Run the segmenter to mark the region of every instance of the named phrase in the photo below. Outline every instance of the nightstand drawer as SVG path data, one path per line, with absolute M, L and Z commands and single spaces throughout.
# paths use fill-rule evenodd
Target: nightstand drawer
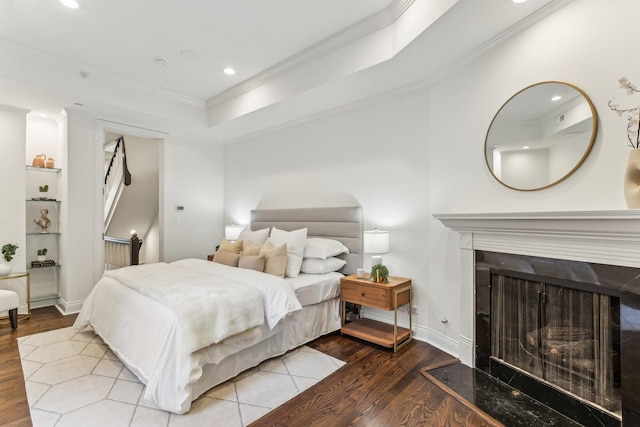
M 344 281 L 341 283 L 341 299 L 353 303 L 388 310 L 393 309 L 391 302 L 390 293 L 389 289 L 387 289 Z

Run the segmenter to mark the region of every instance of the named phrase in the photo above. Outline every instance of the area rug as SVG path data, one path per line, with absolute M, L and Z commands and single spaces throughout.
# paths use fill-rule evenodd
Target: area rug
M 32 420 L 35 427 L 56 426 L 215 426 L 246 426 L 329 375 L 346 363 L 306 346 L 302 346 L 281 356 L 267 361 L 212 389 L 193 403 L 189 414 L 179 415 L 160 410 L 143 397 L 144 386 L 96 334 L 90 331 L 78 331 L 70 327 L 24 337 L 18 339 L 22 365 Z

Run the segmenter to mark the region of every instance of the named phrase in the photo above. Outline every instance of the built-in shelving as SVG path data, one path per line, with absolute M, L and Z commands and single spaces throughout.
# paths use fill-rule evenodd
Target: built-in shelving
M 31 306 L 36 308 L 55 304 L 58 297 L 59 280 L 61 267 L 59 263 L 60 247 L 60 215 L 62 202 L 59 198 L 59 190 L 61 169 L 36 167 L 27 165 L 26 170 L 27 176 L 26 201 L 26 270 L 30 273 L 31 281 L 31 291 L 30 300 Z M 37 251 L 42 248 L 47 248 L 46 260 L 53 260 L 55 265 L 32 266 L 32 261 L 37 261 Z M 43 232 L 40 226 L 34 221 L 41 217 L 41 212 L 44 208 L 48 211 L 47 218 L 52 222 L 47 232 Z M 40 185 L 49 185 L 49 190 L 45 199 L 38 191 Z

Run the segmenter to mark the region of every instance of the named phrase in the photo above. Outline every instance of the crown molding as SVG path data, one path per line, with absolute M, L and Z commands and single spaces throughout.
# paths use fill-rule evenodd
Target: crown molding
M 253 77 L 246 80 L 207 100 L 207 108 L 211 109 L 216 107 L 281 77 L 312 62 L 317 59 L 326 56 L 394 23 L 416 0 L 394 0 L 386 9 L 312 45 L 306 49 L 293 55 Z
M 575 0 L 557 0 L 549 3 L 532 14 L 512 25 L 486 42 L 461 56 L 459 60 L 453 62 L 427 78 L 412 82 L 374 95 L 301 117 L 240 136 L 226 139 L 224 144 L 228 145 L 269 134 L 310 121 L 352 109 L 376 103 L 385 99 L 419 90 L 430 86 L 471 62 L 515 35 L 559 10 Z M 402 2 L 394 2 L 387 11 L 395 5 L 398 11 L 393 14 L 393 22 L 415 1 L 409 0 Z M 208 107 L 212 106 L 208 102 Z

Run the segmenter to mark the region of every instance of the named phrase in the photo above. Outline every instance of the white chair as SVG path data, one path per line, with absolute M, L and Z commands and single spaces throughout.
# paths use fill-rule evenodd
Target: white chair
M 17 311 L 19 304 L 19 297 L 17 293 L 12 291 L 0 289 L 0 312 L 8 311 L 9 315 L 10 322 L 12 329 L 16 329 L 18 321 Z

